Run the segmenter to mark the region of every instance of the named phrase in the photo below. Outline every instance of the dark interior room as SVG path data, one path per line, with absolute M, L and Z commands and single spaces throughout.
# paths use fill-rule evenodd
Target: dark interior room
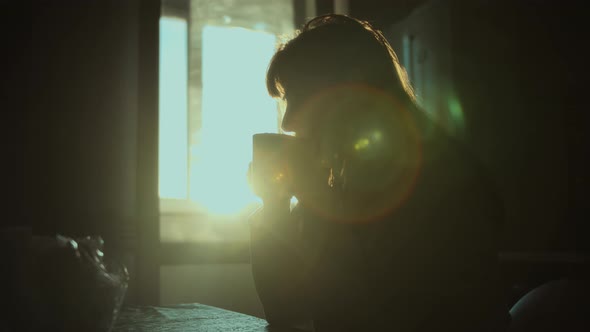
M 590 258 L 588 130 L 584 41 L 585 6 L 581 1 L 475 0 L 35 0 L 3 3 L 5 70 L 2 133 L 5 216 L 1 227 L 3 271 L 2 282 L 7 291 L 2 324 L 10 331 L 429 331 L 434 326 L 443 331 L 590 331 Z M 404 278 L 406 266 L 428 266 L 438 250 L 419 245 L 395 246 L 404 235 L 377 235 L 398 252 L 391 276 L 375 267 L 375 282 L 333 290 L 339 295 L 370 284 L 385 301 L 404 303 L 390 311 L 376 304 L 376 295 L 367 295 L 368 300 L 350 300 L 351 295 L 326 296 L 328 304 L 301 304 L 308 318 L 295 320 L 296 309 L 275 316 L 274 295 L 283 294 L 284 288 L 273 288 L 270 296 L 261 285 L 269 268 L 257 270 L 256 263 L 278 253 L 258 248 L 254 218 L 270 204 L 249 183 L 257 147 L 252 136 L 259 133 L 281 134 L 285 142 L 303 141 L 303 129 L 286 129 L 287 114 L 295 113 L 295 88 L 280 80 L 308 73 L 294 65 L 269 81 L 270 67 L 296 53 L 296 42 L 320 30 L 347 29 L 350 22 L 368 22 L 363 33 L 376 29 L 395 52 L 402 84 L 405 76 L 411 87 L 403 90 L 449 142 L 454 142 L 485 171 L 486 184 L 471 182 L 463 166 L 435 174 L 422 189 L 420 180 L 428 177 L 429 146 L 420 142 L 420 169 L 395 211 L 401 216 L 413 205 L 412 194 L 440 192 L 438 185 L 466 177 L 470 189 L 461 196 L 442 193 L 428 225 L 435 224 L 427 234 L 440 235 L 441 251 L 454 250 L 454 267 L 440 260 L 438 272 Z M 456 281 L 474 308 L 452 310 L 441 301 L 435 310 L 403 291 L 431 279 L 447 298 L 455 298 L 448 271 L 470 265 L 465 257 L 478 257 L 491 231 L 479 240 L 474 220 L 467 223 L 468 240 L 450 244 L 443 237 L 455 232 L 442 212 L 455 210 L 448 201 L 484 216 L 474 197 L 488 190 L 494 193 L 501 213 L 495 218 L 492 261 L 497 265 L 497 289 L 481 291 L 498 299 L 504 317 L 469 326 L 480 317 L 477 291 Z M 336 51 L 325 38 L 314 44 L 334 57 L 316 71 L 310 83 L 330 80 L 319 72 L 363 52 L 362 46 L 344 34 L 347 51 Z M 286 204 L 290 214 L 318 201 L 294 194 Z M 275 269 L 290 277 L 304 270 L 285 256 Z M 303 30 L 307 21 L 323 15 L 347 21 Z M 354 257 L 343 252 L 324 267 L 341 264 L 355 271 Z M 335 236 L 355 227 L 378 229 L 375 225 L 341 224 L 328 232 Z M 343 163 L 338 174 L 330 169 L 329 186 L 345 177 Z M 331 97 L 328 91 L 301 103 L 311 109 L 314 101 Z M 416 287 L 427 303 L 434 298 L 429 287 Z M 430 206 L 418 206 L 407 217 L 427 215 Z M 320 51 L 307 57 L 302 69 L 314 68 L 311 59 L 321 59 Z M 359 140 L 353 148 L 359 152 L 372 142 Z M 270 83 L 278 85 L 278 98 L 269 95 Z M 495 277 L 485 272 L 481 278 L 487 283 Z M 364 301 L 379 308 L 363 310 Z M 346 103 L 346 96 L 340 94 L 335 103 Z M 360 72 L 350 66 L 337 72 Z M 289 286 L 307 294 L 299 284 Z M 469 272 L 455 272 L 461 278 Z

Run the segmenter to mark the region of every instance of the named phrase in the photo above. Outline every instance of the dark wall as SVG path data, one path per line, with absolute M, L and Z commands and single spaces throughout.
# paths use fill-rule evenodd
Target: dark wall
M 428 2 L 427 0 L 398 0 L 394 1 L 380 0 L 348 0 L 349 13 L 350 15 L 357 18 L 368 21 L 374 26 L 382 30 L 386 30 L 393 23 L 401 21 L 405 18 L 415 9 Z M 322 0 L 317 1 L 322 3 Z
M 477 1 L 473 2 L 453 1 L 451 21 L 454 77 L 470 128 L 469 142 L 499 175 L 509 219 L 503 244 L 506 249 L 519 250 L 574 250 L 587 248 L 588 230 L 580 217 L 585 214 L 580 199 L 581 181 L 585 171 L 579 166 L 586 162 L 580 153 L 584 148 L 582 134 L 588 126 L 579 120 L 584 114 L 580 95 L 574 92 L 582 86 L 581 62 L 579 54 L 580 32 L 577 14 L 581 7 L 572 2 L 566 6 L 553 2 L 507 1 Z
M 137 130 L 138 6 L 138 1 L 87 1 L 83 2 L 67 1 L 38 1 L 33 8 L 32 41 L 32 107 L 27 119 L 27 147 L 26 174 L 27 202 L 31 208 L 27 214 L 39 233 L 59 231 L 69 234 L 111 233 L 114 225 L 123 223 L 134 215 Z
M 26 1 L 3 4 L 2 9 L 5 19 L 0 22 L 0 26 L 5 33 L 2 51 L 3 55 L 2 68 L 0 119 L 0 176 L 2 187 L 0 199 L 3 215 L 0 219 L 1 225 L 10 226 L 27 226 L 23 216 L 25 205 L 23 182 L 25 177 L 24 170 L 24 153 L 23 149 L 24 141 L 25 112 L 29 109 L 29 72 L 30 54 L 29 50 L 30 28 L 31 19 L 22 13 L 28 13 L 31 7 Z
M 157 193 L 157 117 L 158 23 L 160 4 L 155 0 L 103 1 L 61 1 L 34 1 L 30 11 L 31 22 L 30 51 L 30 107 L 23 116 L 24 190 L 24 218 L 35 234 L 46 235 L 57 233 L 72 236 L 101 235 L 105 241 L 105 255 L 116 255 L 128 265 L 133 278 L 130 291 L 138 285 L 145 290 L 139 295 L 152 298 L 142 302 L 157 303 L 158 198 Z

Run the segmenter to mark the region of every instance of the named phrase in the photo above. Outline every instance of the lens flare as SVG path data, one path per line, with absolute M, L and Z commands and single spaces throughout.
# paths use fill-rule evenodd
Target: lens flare
M 464 112 L 459 100 L 456 98 L 451 97 L 448 101 L 448 106 L 450 114 L 451 121 L 451 125 L 452 125 L 454 130 L 458 131 L 462 131 L 464 128 Z
M 405 200 L 414 188 L 422 164 L 422 147 L 421 136 L 410 109 L 404 104 L 383 91 L 360 85 L 341 85 L 321 91 L 308 100 L 299 111 L 311 114 L 296 117 L 315 119 L 319 129 L 318 139 L 319 153 L 321 162 L 301 161 L 299 166 L 294 166 L 293 173 L 299 172 L 300 176 L 296 175 L 295 192 L 300 202 L 322 217 L 336 222 L 353 223 L 367 223 L 394 212 Z M 337 184 L 329 187 L 328 183 Z
M 367 138 L 361 138 L 355 143 L 354 148 L 356 151 L 361 150 L 367 148 L 370 144 L 370 140 Z

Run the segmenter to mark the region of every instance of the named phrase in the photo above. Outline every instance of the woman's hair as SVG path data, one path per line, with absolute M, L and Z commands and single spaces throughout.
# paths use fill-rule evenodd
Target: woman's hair
M 306 85 L 347 83 L 364 84 L 386 91 L 403 103 L 415 104 L 415 95 L 406 74 L 390 44 L 379 30 L 375 29 L 367 22 L 343 15 L 330 14 L 317 17 L 308 22 L 297 32 L 295 37 L 280 47 L 271 60 L 267 73 L 266 82 L 269 93 L 274 97 L 284 97 L 285 92 L 291 86 L 301 87 Z

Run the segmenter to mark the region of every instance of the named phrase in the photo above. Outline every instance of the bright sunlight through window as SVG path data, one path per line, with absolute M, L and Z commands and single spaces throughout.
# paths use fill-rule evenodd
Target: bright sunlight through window
M 278 111 L 276 103 L 268 94 L 265 87 L 265 71 L 274 52 L 275 36 L 268 33 L 231 27 L 205 26 L 203 32 L 203 68 L 202 141 L 201 145 L 193 147 L 191 153 L 201 159 L 191 167 L 190 199 L 203 204 L 210 212 L 218 214 L 229 214 L 238 212 L 247 205 L 255 201 L 255 197 L 248 187 L 246 176 L 247 166 L 251 159 L 252 143 L 252 135 L 259 132 L 276 132 L 278 128 Z
M 188 195 L 188 161 L 187 86 L 188 73 L 187 66 L 188 62 L 187 43 L 187 21 L 176 18 L 160 18 L 160 52 L 159 75 L 160 79 L 159 100 L 159 194 L 161 198 L 187 199 Z
M 252 150 L 252 135 L 261 132 L 277 132 L 280 120 L 277 104 L 267 93 L 265 85 L 266 69 L 275 50 L 276 36 L 267 32 L 234 27 L 204 25 L 202 32 L 202 95 L 199 144 L 189 145 L 190 126 L 187 105 L 187 25 L 185 20 L 162 17 L 160 25 L 160 163 L 159 191 L 161 199 L 189 200 L 207 212 L 218 215 L 226 215 L 238 213 L 257 200 L 248 187 L 246 173 Z

